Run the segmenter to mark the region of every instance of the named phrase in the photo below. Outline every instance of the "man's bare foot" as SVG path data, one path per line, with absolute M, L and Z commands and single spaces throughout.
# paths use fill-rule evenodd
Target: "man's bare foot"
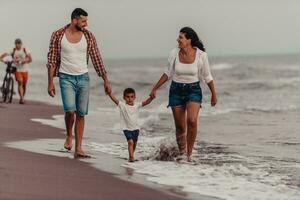
M 134 162 L 134 160 L 135 162 L 134 157 L 129 157 L 129 161 L 128 159 L 129 162 Z
M 74 158 L 91 158 L 91 156 L 82 151 L 76 151 L 74 154 Z
M 25 104 L 25 100 L 24 99 L 20 99 L 19 104 Z
M 67 137 L 64 144 L 64 148 L 70 151 L 72 148 L 72 137 Z

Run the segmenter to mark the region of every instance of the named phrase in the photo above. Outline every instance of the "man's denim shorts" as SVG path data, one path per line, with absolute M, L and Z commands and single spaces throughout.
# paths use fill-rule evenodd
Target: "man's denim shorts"
M 63 73 L 59 73 L 59 82 L 61 91 L 61 95 L 63 104 L 64 112 L 75 112 L 79 116 L 83 116 L 88 114 L 89 96 L 89 77 L 88 73 L 87 73 L 80 75 L 71 75 Z
M 138 129 L 136 130 L 132 130 L 134 131 L 128 130 L 123 130 L 123 132 L 127 140 L 127 141 L 131 139 L 136 142 L 138 139 L 139 134 L 139 130 Z
M 202 100 L 202 91 L 199 82 L 189 83 L 180 83 L 173 81 L 172 81 L 169 92 L 169 102 L 168 107 L 185 106 L 187 102 L 196 102 L 200 104 L 201 104 Z

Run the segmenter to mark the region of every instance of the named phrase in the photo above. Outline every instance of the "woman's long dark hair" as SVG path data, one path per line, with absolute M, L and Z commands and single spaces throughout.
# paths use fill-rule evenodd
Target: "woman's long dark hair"
M 180 33 L 184 33 L 186 38 L 189 39 L 191 39 L 191 45 L 194 47 L 196 47 L 205 52 L 205 48 L 202 42 L 199 38 L 197 34 L 192 28 L 188 27 L 185 27 L 180 30 Z

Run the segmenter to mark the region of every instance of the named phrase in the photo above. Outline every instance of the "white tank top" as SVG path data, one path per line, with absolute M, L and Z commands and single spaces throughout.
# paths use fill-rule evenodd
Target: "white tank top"
M 88 72 L 87 59 L 87 42 L 85 37 L 83 34 L 80 41 L 76 43 L 72 43 L 68 41 L 65 34 L 64 35 L 61 42 L 61 65 L 59 71 L 60 72 L 72 75 L 80 75 Z
M 184 83 L 192 83 L 197 82 L 199 81 L 198 64 L 198 53 L 196 53 L 195 59 L 193 63 L 189 64 L 185 64 L 180 62 L 179 57 L 179 55 L 177 54 L 175 62 L 175 67 L 173 79 L 175 82 Z
M 30 54 L 29 50 L 27 48 L 23 47 L 19 50 L 16 49 L 11 52 L 11 56 L 13 53 L 14 61 L 17 62 L 19 64 L 26 58 L 26 56 Z M 20 72 L 28 72 L 28 68 L 29 64 L 28 63 L 24 63 L 26 64 L 21 65 L 17 65 L 17 71 Z

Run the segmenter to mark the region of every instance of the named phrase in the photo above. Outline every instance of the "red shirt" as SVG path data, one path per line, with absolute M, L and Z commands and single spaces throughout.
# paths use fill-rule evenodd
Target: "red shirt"
M 66 25 L 66 26 L 52 33 L 52 35 L 50 41 L 49 50 L 47 58 L 48 59 L 47 66 L 49 68 L 55 68 L 55 72 L 54 76 L 57 76 L 59 71 L 61 60 L 61 41 L 66 30 L 69 25 Z M 98 49 L 96 40 L 93 34 L 89 31 L 85 29 L 83 29 L 83 33 L 87 41 L 87 64 L 90 56 L 94 67 L 96 71 L 99 76 L 103 76 L 106 72 L 100 53 L 99 49 Z

